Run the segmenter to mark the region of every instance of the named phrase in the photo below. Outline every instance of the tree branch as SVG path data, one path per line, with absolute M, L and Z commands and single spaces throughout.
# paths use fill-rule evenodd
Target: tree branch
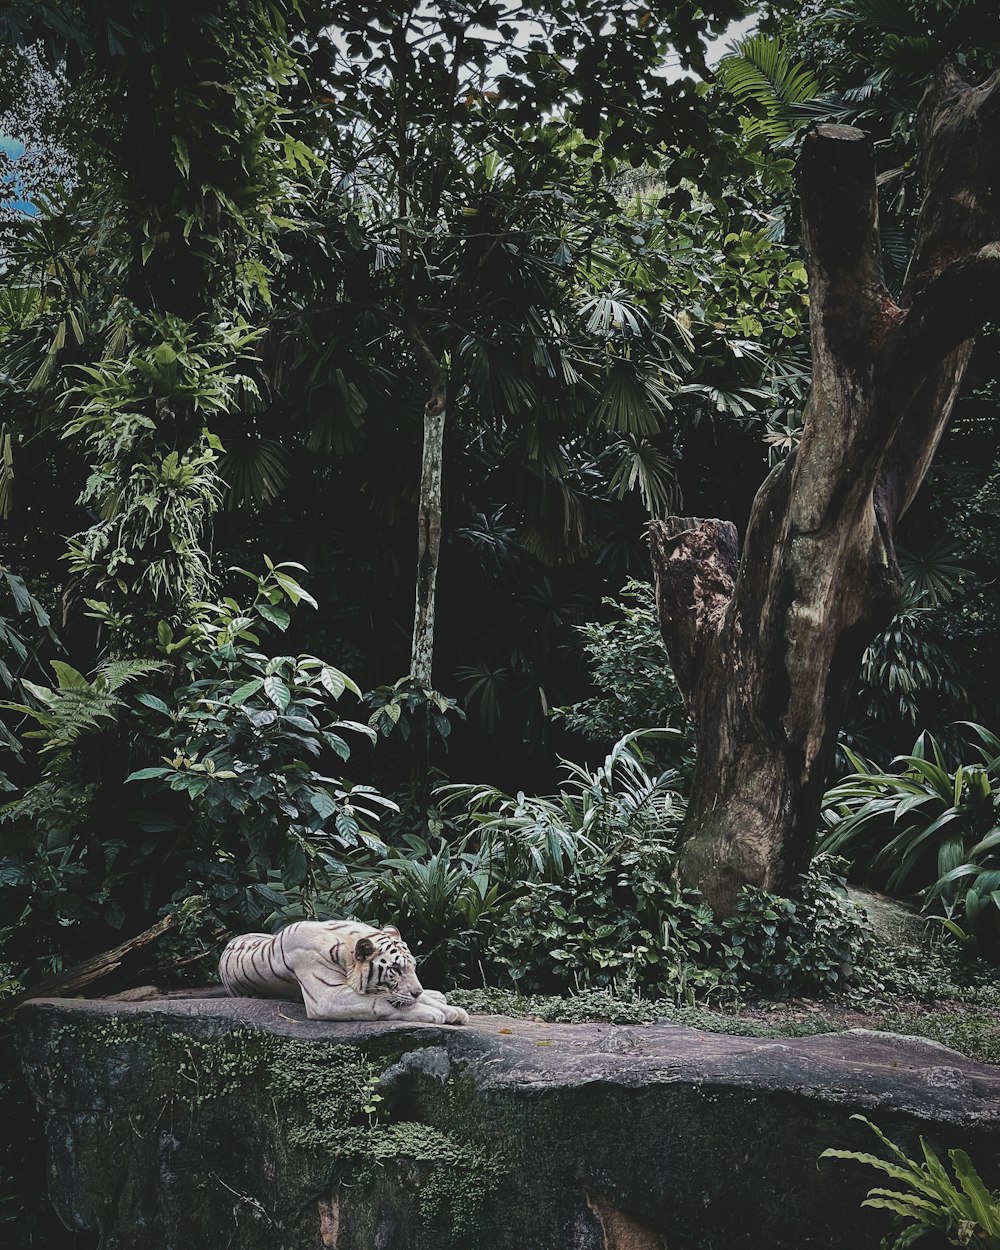
M 856 128 L 823 123 L 807 133 L 799 161 L 799 184 L 805 248 L 810 276 L 811 327 L 814 353 L 818 342 L 824 352 L 853 353 L 866 339 L 869 323 L 880 311 L 882 278 L 874 154 L 868 135 Z
M 810 326 L 813 378 L 794 470 L 791 521 L 798 533 L 819 533 L 848 502 L 843 494 L 846 483 L 854 497 L 853 508 L 861 507 L 871 488 L 889 431 L 881 427 L 874 401 L 873 348 L 899 313 L 883 287 L 874 156 L 870 139 L 858 128 L 820 124 L 806 136 L 800 157 L 799 178 L 805 254 L 810 280 Z
M 952 263 L 916 293 L 886 343 L 887 360 L 880 383 L 883 407 L 900 415 L 907 413 L 911 401 L 929 374 L 962 344 L 976 335 L 1000 306 L 1000 242 L 990 242 L 971 255 Z
M 1000 167 L 1000 70 L 978 87 L 969 87 L 954 65 L 946 64 L 936 73 L 920 104 L 917 123 L 921 170 L 925 191 L 916 229 L 916 243 L 904 286 L 903 304 L 908 305 L 923 288 L 954 262 L 1000 237 L 1000 207 L 995 190 Z
M 445 411 L 446 404 L 447 382 L 445 371 L 436 355 L 431 350 L 419 326 L 414 318 L 408 318 L 404 328 L 407 339 L 413 348 L 427 376 L 430 386 L 430 392 L 424 408 L 425 417 L 437 416 Z
M 10 1014 L 23 1002 L 31 998 L 68 996 L 116 970 L 127 955 L 161 936 L 176 925 L 178 918 L 175 913 L 170 913 L 149 928 L 118 946 L 94 956 L 59 973 L 44 979 L 3 1001 L 1 1014 L 5 1016 Z

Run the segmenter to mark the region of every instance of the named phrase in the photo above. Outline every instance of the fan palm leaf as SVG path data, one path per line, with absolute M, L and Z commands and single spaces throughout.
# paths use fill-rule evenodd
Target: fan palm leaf
M 219 473 L 227 487 L 226 510 L 233 510 L 248 503 L 267 504 L 277 499 L 287 484 L 290 473 L 290 459 L 287 450 L 273 440 L 248 438 L 240 440 L 228 438 L 226 452 L 219 462 Z

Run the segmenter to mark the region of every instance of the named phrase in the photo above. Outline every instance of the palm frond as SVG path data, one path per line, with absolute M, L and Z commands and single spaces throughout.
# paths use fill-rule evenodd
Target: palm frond
M 513 354 L 505 344 L 481 336 L 467 335 L 460 342 L 458 352 L 467 381 L 480 413 L 487 418 L 497 417 L 508 418 L 532 409 L 538 401 L 534 384 L 517 362 Z
M 872 28 L 882 31 L 894 31 L 901 34 L 916 35 L 925 34 L 911 0 L 842 0 L 841 4 L 825 10 L 821 19 L 826 22 L 848 21 L 853 25 Z
M 611 491 L 621 500 L 631 491 L 638 490 L 651 517 L 664 517 L 680 508 L 680 493 L 674 466 L 668 457 L 647 439 L 640 439 L 632 437 L 615 444 L 612 450 L 620 458 L 610 480 Z
M 660 431 L 660 416 L 670 408 L 670 392 L 652 368 L 644 369 L 628 358 L 618 358 L 611 366 L 596 404 L 593 417 L 595 424 L 613 432 L 640 437 L 648 437 Z
M 931 606 L 951 602 L 961 590 L 963 582 L 972 572 L 959 561 L 960 548 L 947 538 L 939 538 L 931 544 L 916 551 L 902 548 L 898 551 L 899 566 L 912 602 L 919 602 Z
M 796 119 L 793 109 L 814 99 L 822 89 L 816 76 L 805 64 L 793 60 L 777 38 L 758 33 L 738 43 L 732 53 L 721 61 L 716 71 L 720 83 L 739 103 L 751 106 L 753 113 L 742 120 L 748 137 L 764 136 L 774 145 L 788 139 L 795 129 Z
M 288 481 L 290 473 L 290 459 L 288 451 L 274 440 L 245 438 L 240 439 L 230 437 L 227 441 L 227 449 L 219 463 L 219 474 L 227 488 L 226 510 L 234 510 L 248 503 L 263 504 L 270 503 L 279 497 Z

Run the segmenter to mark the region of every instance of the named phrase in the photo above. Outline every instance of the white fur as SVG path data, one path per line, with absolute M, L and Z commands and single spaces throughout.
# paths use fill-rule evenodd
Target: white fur
M 275 934 L 244 934 L 230 941 L 220 959 L 220 976 L 229 995 L 303 999 L 308 1019 L 344 1021 L 351 1020 L 390 1019 L 437 1024 L 466 1024 L 469 1016 L 462 1009 L 448 1004 L 443 993 L 423 989 L 417 977 L 414 958 L 394 927 L 379 929 L 352 921 L 299 922 L 287 926 Z

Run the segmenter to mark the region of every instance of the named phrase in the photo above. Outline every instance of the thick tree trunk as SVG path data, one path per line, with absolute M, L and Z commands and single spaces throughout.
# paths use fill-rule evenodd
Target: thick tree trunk
M 800 446 L 765 482 L 755 501 L 739 563 L 735 528 L 728 522 L 674 518 L 651 524 L 651 542 L 661 630 L 696 729 L 698 758 L 677 868 L 683 884 L 700 887 L 717 913 L 729 913 L 744 883 L 781 893 L 792 889 L 812 854 L 819 811 L 838 731 L 864 648 L 896 610 L 901 590 L 892 533 L 925 475 L 953 407 L 976 333 L 993 309 L 1000 268 L 1000 213 L 993 187 L 1000 174 L 1000 74 L 972 89 L 949 66 L 940 73 L 921 104 L 922 167 L 925 192 L 913 259 L 898 306 L 882 283 L 874 161 L 869 139 L 854 128 L 823 124 L 806 135 L 799 170 L 805 249 L 809 272 L 813 379 Z

